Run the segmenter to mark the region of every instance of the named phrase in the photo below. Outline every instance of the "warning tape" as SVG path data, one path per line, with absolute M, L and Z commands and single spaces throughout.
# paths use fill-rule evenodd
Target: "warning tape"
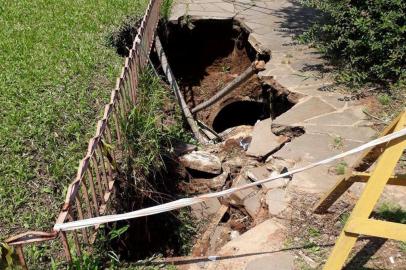
M 107 223 L 112 222 L 148 216 L 178 209 L 200 203 L 211 198 L 221 197 L 246 189 L 278 179 L 282 178 L 331 162 L 381 144 L 402 137 L 406 135 L 406 127 L 404 129 L 376 139 L 350 150 L 334 156 L 291 171 L 248 184 L 227 189 L 219 192 L 209 193 L 189 198 L 185 198 L 170 202 L 122 214 L 109 215 L 63 223 L 58 223 L 54 225 L 54 231 L 66 231 L 75 230 Z

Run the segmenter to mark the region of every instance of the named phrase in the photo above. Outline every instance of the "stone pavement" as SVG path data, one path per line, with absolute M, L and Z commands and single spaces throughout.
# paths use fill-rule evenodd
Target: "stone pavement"
M 266 70 L 258 74 L 265 78 L 271 76 L 280 84 L 292 92 L 300 94 L 300 101 L 288 111 L 272 121 L 272 127 L 303 127 L 305 134 L 293 140 L 275 153 L 272 157 L 292 161 L 295 168 L 303 166 L 357 146 L 373 138 L 375 131 L 371 128 L 361 105 L 351 101 L 346 101 L 341 94 L 331 91 L 333 82 L 329 76 L 329 70 L 321 56 L 313 49 L 297 43 L 294 37 L 302 32 L 317 15 L 313 10 L 301 7 L 295 0 L 264 0 L 260 1 L 240 0 L 176 0 L 169 21 L 177 21 L 181 16 L 188 15 L 195 19 L 237 19 L 250 33 L 248 40 L 255 49 L 271 51 L 271 59 L 266 65 Z M 293 269 L 293 259 L 290 253 L 260 254 L 253 256 L 238 256 L 266 250 L 270 251 L 279 249 L 284 238 L 279 234 L 273 233 L 279 225 L 274 221 L 268 220 L 225 245 L 217 255 L 237 256 L 233 259 L 227 259 L 201 265 L 194 265 L 191 269 Z M 294 176 L 289 187 L 301 191 L 320 194 L 326 191 L 336 183 L 337 175 L 333 172 L 337 164 L 332 164 L 319 167 Z M 287 203 L 283 192 L 278 190 L 267 193 L 266 200 L 268 205 L 274 205 L 270 213 L 279 213 Z M 397 201 L 402 200 L 406 202 L 405 192 L 389 189 L 390 194 L 386 197 L 395 197 Z M 350 165 L 356 157 L 352 156 L 343 160 L 344 164 Z M 260 229 L 267 226 L 273 227 L 265 232 L 261 234 Z M 359 184 L 354 190 L 359 190 Z M 275 237 L 280 242 L 274 242 Z

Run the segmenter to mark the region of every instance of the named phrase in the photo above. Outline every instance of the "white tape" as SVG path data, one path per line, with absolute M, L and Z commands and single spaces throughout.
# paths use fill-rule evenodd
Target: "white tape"
M 406 128 L 401 130 L 379 138 L 345 152 L 309 165 L 278 175 L 248 184 L 213 193 L 209 193 L 190 198 L 184 198 L 175 201 L 138 210 L 122 214 L 101 216 L 97 217 L 59 224 L 58 223 L 54 225 L 54 230 L 59 231 L 66 231 L 79 229 L 106 223 L 123 220 L 147 216 L 170 211 L 202 202 L 210 198 L 222 197 L 233 193 L 240 190 L 246 189 L 281 178 L 301 172 L 342 158 L 365 150 L 380 144 L 388 142 L 394 139 L 402 137 L 406 135 Z

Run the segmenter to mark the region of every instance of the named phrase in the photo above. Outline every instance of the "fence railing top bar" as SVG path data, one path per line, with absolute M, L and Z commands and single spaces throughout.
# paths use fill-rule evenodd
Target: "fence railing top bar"
M 12 246 L 14 245 L 18 245 L 37 242 L 41 242 L 55 239 L 57 236 L 57 232 L 52 232 L 32 231 L 28 231 L 11 237 L 5 240 L 5 242 Z

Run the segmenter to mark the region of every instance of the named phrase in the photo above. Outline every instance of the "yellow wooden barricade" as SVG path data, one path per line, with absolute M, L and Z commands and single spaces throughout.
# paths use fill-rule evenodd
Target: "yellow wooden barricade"
M 348 220 L 337 240 L 335 245 L 323 269 L 341 269 L 344 265 L 359 235 L 364 235 L 406 241 L 406 224 L 402 224 L 391 222 L 369 219 L 375 205 L 380 197 L 386 184 L 406 186 L 406 175 L 392 175 L 393 172 L 406 146 L 406 137 L 401 137 L 390 142 L 376 147 L 364 153 L 354 165 L 320 201 L 314 209 L 316 213 L 320 213 L 324 212 L 355 182 L 366 182 L 365 187 Z M 398 131 L 406 127 L 406 111 L 404 111 L 380 134 L 383 136 Z M 371 174 L 357 171 L 365 171 L 371 163 L 377 161 L 376 166 Z

